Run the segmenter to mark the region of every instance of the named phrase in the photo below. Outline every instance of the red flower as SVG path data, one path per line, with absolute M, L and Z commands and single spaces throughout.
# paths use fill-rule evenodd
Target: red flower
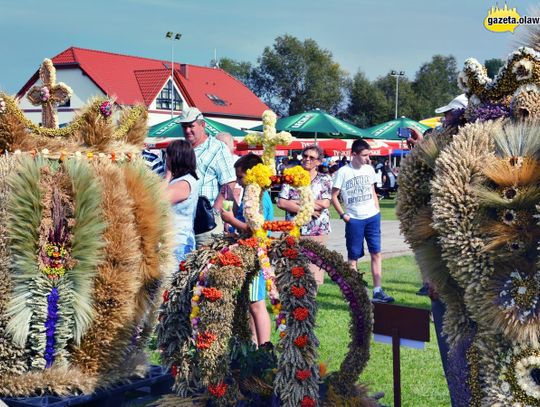
M 220 398 L 224 396 L 227 390 L 228 385 L 225 383 L 221 382 L 215 385 L 209 385 L 208 388 L 209 392 L 216 398 Z
M 299 278 L 303 277 L 305 274 L 305 270 L 303 267 L 297 266 L 299 267 L 293 267 L 291 270 L 294 277 Z
M 163 295 L 163 301 L 164 303 L 168 302 L 169 298 L 169 292 L 168 290 L 164 290 Z
M 178 370 L 176 365 L 172 365 L 171 368 L 171 375 L 174 377 L 176 377 L 178 373 Z
M 295 238 L 291 236 L 287 236 L 285 239 L 286 243 L 288 246 L 292 246 L 296 244 L 297 242 Z
M 316 401 L 308 396 L 304 396 L 303 401 L 302 399 L 300 407 L 315 407 L 316 405 Z
M 297 370 L 296 375 L 295 375 L 297 379 L 301 381 L 305 381 L 307 379 L 311 376 L 311 371 L 309 370 Z
M 309 314 L 309 310 L 307 308 L 303 307 L 298 307 L 293 310 L 293 316 L 296 320 L 301 321 L 302 321 L 308 318 Z
M 240 267 L 242 264 L 241 260 L 237 255 L 230 251 L 228 251 L 224 253 L 218 253 L 218 259 L 220 263 L 222 266 L 226 266 L 231 265 L 236 267 Z
M 217 338 L 217 336 L 210 332 L 206 331 L 202 333 L 201 333 L 197 336 L 196 347 L 201 350 L 208 349 L 210 348 L 212 344 Z
M 179 270 L 182 271 L 186 271 L 187 269 L 186 265 L 186 261 L 181 261 L 179 264 Z
M 203 288 L 202 290 L 202 294 L 206 297 L 208 301 L 213 302 L 214 302 L 222 298 L 222 292 L 219 290 L 213 287 L 209 288 Z
M 288 248 L 283 251 L 283 255 L 291 259 L 296 259 L 298 255 L 298 251 L 296 249 Z
M 298 299 L 304 297 L 307 292 L 306 288 L 305 287 L 291 286 L 291 294 Z
M 254 248 L 258 247 L 258 241 L 256 237 L 252 237 L 247 239 L 242 239 L 238 240 L 239 245 L 245 246 L 249 247 Z
M 297 347 L 302 348 L 304 347 L 309 343 L 307 335 L 300 335 L 294 341 L 294 343 Z

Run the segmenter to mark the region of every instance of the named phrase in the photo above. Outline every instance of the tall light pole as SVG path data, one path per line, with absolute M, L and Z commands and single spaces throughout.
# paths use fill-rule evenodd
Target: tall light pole
M 398 117 L 398 101 L 399 83 L 399 78 L 406 75 L 404 71 L 400 71 L 392 70 L 390 75 L 396 78 L 396 83 L 395 102 L 395 119 L 399 118 Z
M 166 34 L 166 38 L 171 40 L 171 92 L 170 96 L 171 100 L 171 118 L 175 117 L 174 116 L 174 41 L 176 40 L 180 40 L 180 39 L 182 35 L 181 33 L 173 33 L 172 31 L 168 31 Z

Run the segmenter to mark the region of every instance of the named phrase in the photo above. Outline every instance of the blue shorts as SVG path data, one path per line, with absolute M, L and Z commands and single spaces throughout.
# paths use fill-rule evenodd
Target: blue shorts
M 263 273 L 261 269 L 258 274 L 254 277 L 249 287 L 250 302 L 255 302 L 260 301 L 265 299 L 266 293 L 266 281 Z
M 347 251 L 349 260 L 356 260 L 364 256 L 364 239 L 366 240 L 369 252 L 373 254 L 381 252 L 381 217 L 380 212 L 378 214 L 366 219 L 357 219 L 351 218 L 345 227 L 345 234 Z

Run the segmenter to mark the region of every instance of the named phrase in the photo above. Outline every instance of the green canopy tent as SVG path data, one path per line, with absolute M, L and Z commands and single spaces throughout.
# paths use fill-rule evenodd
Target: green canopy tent
M 315 109 L 315 110 L 302 113 L 292 116 L 279 119 L 276 123 L 276 131 L 288 131 L 297 138 L 314 138 L 316 143 L 316 138 L 365 138 L 370 137 L 366 131 L 322 111 Z M 263 127 L 261 125 L 250 129 L 254 131 L 262 131 Z
M 430 127 L 403 116 L 400 118 L 388 121 L 383 123 L 369 128 L 365 130 L 368 134 L 368 138 L 376 139 L 395 140 L 403 140 L 399 135 L 400 129 L 412 129 L 422 135 Z
M 183 130 L 181 125 L 175 122 L 176 118 L 174 118 L 152 126 L 148 129 L 148 137 L 151 138 L 157 137 L 170 138 L 183 138 L 184 136 Z M 203 118 L 206 123 L 205 129 L 207 134 L 214 137 L 221 132 L 226 132 L 230 134 L 234 137 L 245 137 L 246 132 L 213 120 L 208 118 Z

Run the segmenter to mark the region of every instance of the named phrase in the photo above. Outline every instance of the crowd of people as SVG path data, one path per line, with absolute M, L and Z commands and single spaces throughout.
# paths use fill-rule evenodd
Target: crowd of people
M 178 262 L 183 261 L 190 252 L 210 242 L 215 234 L 249 234 L 250 230 L 243 216 L 242 194 L 246 172 L 263 161 L 258 155 L 250 154 L 240 157 L 234 156 L 232 136 L 223 133 L 214 138 L 206 135 L 204 117 L 197 108 L 188 108 L 175 120 L 183 129 L 185 140 L 175 140 L 167 147 L 164 161 L 160 162 L 160 156 L 147 150 L 142 154 L 151 169 L 163 177 L 167 185 L 167 195 L 173 209 L 174 239 L 174 254 Z M 370 159 L 370 146 L 366 141 L 359 139 L 352 144 L 350 161 L 345 157 L 338 161 L 330 163 L 324 160 L 324 152 L 318 145 L 311 145 L 303 148 L 299 161 L 286 159 L 282 160 L 277 167 L 278 171 L 299 164 L 310 174 L 312 191 L 315 203 L 311 221 L 301 228 L 301 237 L 316 240 L 324 244 L 332 233 L 329 208 L 333 204 L 345 226 L 345 237 L 349 264 L 356 270 L 358 259 L 364 256 L 364 241 L 366 241 L 371 259 L 371 269 L 373 280 L 373 301 L 389 303 L 395 300 L 382 290 L 381 223 L 377 186 L 384 187 L 389 171 L 385 172 L 384 178 L 378 177 Z M 259 346 L 270 341 L 270 318 L 265 304 L 266 284 L 261 271 L 250 285 L 250 310 L 253 339 Z M 292 221 L 299 210 L 299 192 L 293 187 L 284 183 L 278 195 L 277 206 L 285 211 L 285 218 Z M 216 223 L 206 230 L 197 230 L 201 201 L 208 201 Z M 273 220 L 273 203 L 267 191 L 263 196 L 262 205 L 265 220 Z M 311 270 L 318 285 L 323 284 L 323 270 L 312 264 Z

